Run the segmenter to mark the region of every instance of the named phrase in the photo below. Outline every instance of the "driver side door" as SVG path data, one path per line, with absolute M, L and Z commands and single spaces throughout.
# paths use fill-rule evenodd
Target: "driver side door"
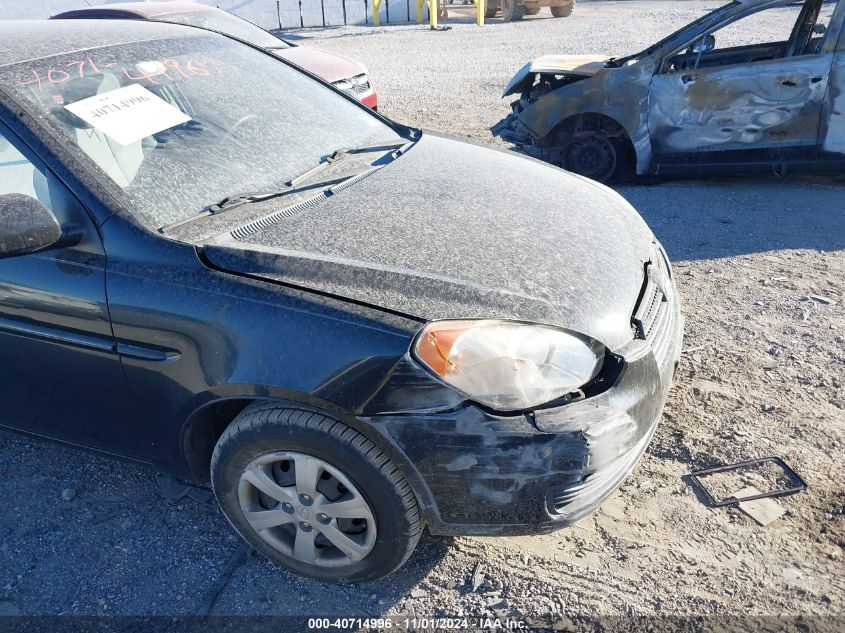
M 804 3 L 778 2 L 723 23 L 666 57 L 652 80 L 649 101 L 649 130 L 657 164 L 690 163 L 770 162 L 813 152 L 817 145 L 820 119 L 829 79 L 832 54 L 824 49 L 819 23 L 831 15 L 834 9 L 826 2 L 824 12 L 820 15 L 821 0 L 808 0 Z M 710 34 L 715 40 L 715 48 L 707 51 L 703 44 Z
M 114 449 L 130 427 L 129 398 L 116 343 L 112 333 L 106 295 L 105 270 L 106 256 L 96 228 L 82 205 L 29 148 L 0 121 L 0 195 L 16 194 L 36 199 L 54 216 L 61 227 L 77 236 L 72 244 L 27 254 L 14 253 L 0 258 L 0 425 L 78 444 L 107 450 Z M 3 233 L 8 237 L 21 227 L 6 225 Z

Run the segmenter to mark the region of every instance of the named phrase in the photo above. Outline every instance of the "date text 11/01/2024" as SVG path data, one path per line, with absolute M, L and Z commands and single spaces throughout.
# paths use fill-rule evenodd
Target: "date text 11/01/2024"
M 307 624 L 309 630 L 354 630 L 374 628 L 378 630 L 387 630 L 391 629 L 412 631 L 421 630 L 473 630 L 514 631 L 529 630 L 529 625 L 525 620 L 506 618 L 497 618 L 461 617 L 453 618 L 401 617 L 383 618 L 310 618 Z

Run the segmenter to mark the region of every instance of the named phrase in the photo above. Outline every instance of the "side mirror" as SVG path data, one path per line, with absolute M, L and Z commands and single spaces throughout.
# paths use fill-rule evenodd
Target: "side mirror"
M 692 53 L 698 54 L 715 49 L 716 43 L 715 36 L 712 34 L 707 34 L 695 42 L 691 48 Z
M 54 214 L 35 198 L 21 194 L 0 194 L 0 258 L 14 257 L 44 250 L 56 245 L 63 236 L 62 229 Z

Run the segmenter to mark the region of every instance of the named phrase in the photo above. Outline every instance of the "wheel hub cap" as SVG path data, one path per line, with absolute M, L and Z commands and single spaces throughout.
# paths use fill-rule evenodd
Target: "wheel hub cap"
M 321 566 L 336 567 L 354 564 L 362 559 L 372 550 L 376 540 L 376 522 L 369 504 L 354 484 L 341 470 L 316 457 L 296 452 L 275 452 L 260 456 L 247 464 L 241 476 L 238 489 L 239 503 L 245 519 L 260 538 L 285 555 L 305 563 Z

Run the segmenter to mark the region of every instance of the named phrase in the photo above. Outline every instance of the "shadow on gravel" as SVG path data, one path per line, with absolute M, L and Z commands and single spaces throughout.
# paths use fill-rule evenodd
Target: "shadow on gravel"
M 655 457 L 661 459 L 666 459 L 679 462 L 685 464 L 692 464 L 694 458 L 689 448 L 686 443 L 683 430 L 675 428 L 668 432 L 661 428 L 661 432 L 655 436 L 649 449 L 649 453 Z
M 714 178 L 706 180 L 687 180 L 619 186 L 617 190 L 637 209 L 663 244 L 672 260 L 713 259 L 788 249 L 804 249 L 835 251 L 845 249 L 845 179 L 834 176 L 791 176 L 781 181 L 772 176 L 752 176 L 741 178 Z
M 337 586 L 304 580 L 256 555 L 250 555 L 208 494 L 168 494 L 150 470 L 42 440 L 0 431 L 0 497 L 3 501 L 0 516 L 0 614 L 13 615 L 248 615 L 295 615 L 332 614 L 362 617 L 384 612 L 409 593 L 446 554 L 452 540 L 424 535 L 410 562 L 388 578 L 364 585 Z
M 699 486 L 695 484 L 693 480 L 689 474 L 685 474 L 680 478 L 694 494 L 698 502 L 707 508 L 711 507 L 711 503 Z
M 251 554 L 235 572 L 227 586 L 216 601 L 211 615 L 301 615 L 326 614 L 350 617 L 378 617 L 409 595 L 415 596 L 415 588 L 445 556 L 452 542 L 451 538 L 434 537 L 425 532 L 410 560 L 394 574 L 380 580 L 360 585 L 335 585 L 307 580 L 284 571 L 257 554 Z

